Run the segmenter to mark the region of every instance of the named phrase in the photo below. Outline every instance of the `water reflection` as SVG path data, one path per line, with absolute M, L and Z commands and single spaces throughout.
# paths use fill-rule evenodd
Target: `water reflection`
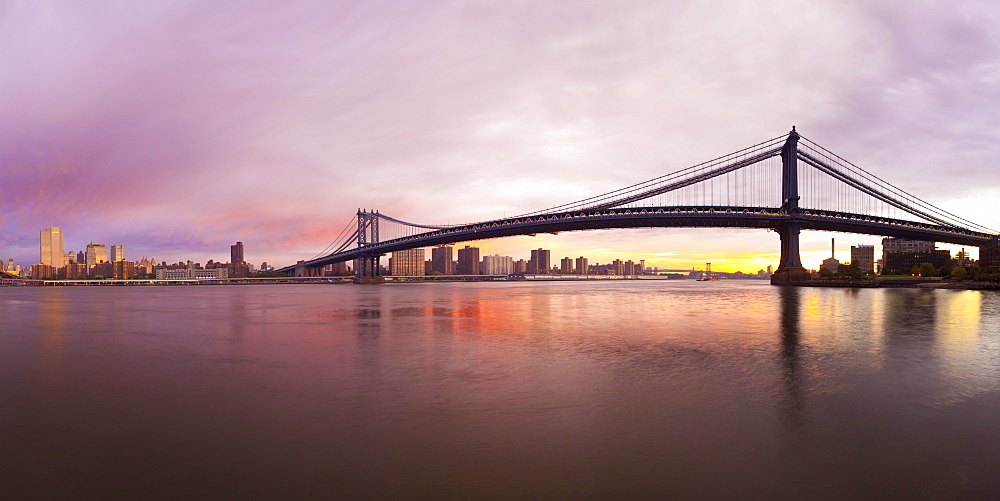
M 795 429 L 802 425 L 806 401 L 803 387 L 799 356 L 801 331 L 800 310 L 804 295 L 799 287 L 781 287 L 779 295 L 780 305 L 780 324 L 781 342 L 780 355 L 781 367 L 780 378 L 783 390 L 781 407 L 783 420 Z

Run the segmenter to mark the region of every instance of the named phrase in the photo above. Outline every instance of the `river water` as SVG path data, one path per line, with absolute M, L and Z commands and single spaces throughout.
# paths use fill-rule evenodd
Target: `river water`
M 649 281 L 232 286 L 0 288 L 0 499 L 13 498 L 622 498 L 846 499 L 851 498 L 995 498 L 1000 495 L 1000 293 L 955 290 L 783 288 L 756 281 Z

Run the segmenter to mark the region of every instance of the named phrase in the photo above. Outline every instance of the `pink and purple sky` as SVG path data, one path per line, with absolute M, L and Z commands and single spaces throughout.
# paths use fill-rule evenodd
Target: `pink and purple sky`
M 66 250 L 81 251 L 87 243 L 123 244 L 128 259 L 227 260 L 230 244 L 243 240 L 248 261 L 282 266 L 316 256 L 361 206 L 409 221 L 432 224 L 470 222 L 537 210 L 658 176 L 784 134 L 793 125 L 806 137 L 921 198 L 985 226 L 1000 229 L 1000 4 L 990 1 L 653 2 L 389 1 L 0 1 L 0 257 L 25 265 L 37 263 L 39 230 L 54 225 L 64 229 Z M 553 258 L 584 255 L 594 264 L 619 257 L 666 268 L 691 268 L 712 260 L 714 269 L 753 271 L 778 262 L 778 235 L 760 230 L 651 229 L 569 233 L 479 242 L 482 252 L 527 257 L 529 248 L 550 247 Z M 849 260 L 849 245 L 880 242 L 877 237 L 809 232 L 803 234 L 803 263 L 810 268 L 829 255 L 829 237 L 838 238 L 838 259 Z

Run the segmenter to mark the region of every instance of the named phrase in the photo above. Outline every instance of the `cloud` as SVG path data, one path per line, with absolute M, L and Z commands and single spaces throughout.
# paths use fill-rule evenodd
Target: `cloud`
M 778 135 L 794 124 L 809 138 L 923 198 L 942 205 L 1000 187 L 991 167 L 1000 155 L 1000 124 L 994 112 L 1000 76 L 996 30 L 1000 9 L 986 1 L 956 7 L 932 2 L 810 2 L 712 3 L 670 2 L 592 3 L 566 2 L 324 2 L 307 0 L 283 2 L 23 2 L 0 5 L 0 212 L 0 250 L 30 263 L 38 229 L 58 224 L 67 231 L 67 247 L 78 248 L 93 239 L 172 259 L 223 258 L 230 242 L 241 239 L 263 260 L 278 264 L 308 257 L 322 249 L 358 208 L 373 208 L 405 220 L 435 224 L 481 220 L 537 210 L 661 175 Z M 561 241 L 585 248 L 620 248 L 621 232 L 585 232 Z M 747 253 L 773 251 L 773 235 L 757 232 Z M 679 247 L 699 248 L 682 230 L 672 230 Z M 970 219 L 999 228 L 995 214 L 969 214 Z M 720 231 L 718 246 L 736 248 L 731 233 Z

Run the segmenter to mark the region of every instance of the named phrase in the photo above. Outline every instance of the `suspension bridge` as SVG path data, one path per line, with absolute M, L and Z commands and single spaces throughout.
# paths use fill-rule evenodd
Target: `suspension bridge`
M 800 230 L 817 230 L 885 236 L 980 247 L 998 246 L 998 232 L 964 219 L 917 198 L 801 136 L 793 127 L 792 132 L 712 160 L 623 188 L 551 208 L 508 218 L 454 225 L 414 224 L 371 210 L 360 210 L 331 244 L 314 258 L 277 270 L 299 276 L 321 275 L 324 265 L 356 260 L 356 275 L 373 277 L 378 274 L 380 257 L 393 251 L 502 237 L 584 230 L 633 228 L 694 227 L 767 229 L 777 231 L 781 241 L 781 258 L 772 278 L 772 284 L 792 284 L 810 279 L 800 260 L 799 239 Z

